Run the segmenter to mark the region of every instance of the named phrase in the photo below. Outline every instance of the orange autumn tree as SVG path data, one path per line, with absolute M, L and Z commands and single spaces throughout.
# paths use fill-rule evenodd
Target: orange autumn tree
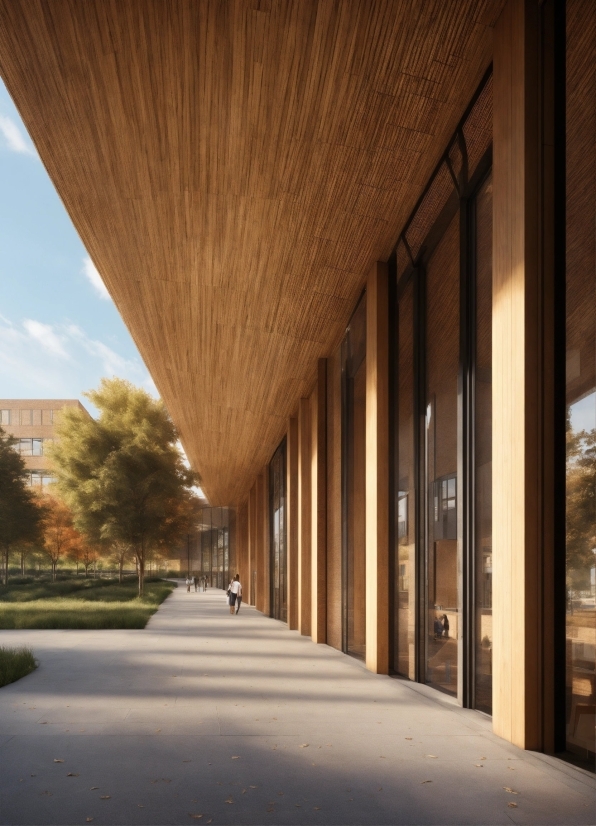
M 72 514 L 67 505 L 53 495 L 47 494 L 43 497 L 46 509 L 43 526 L 44 550 L 50 559 L 52 568 L 52 581 L 56 580 L 57 566 L 61 559 L 70 554 L 75 548 L 83 545 L 84 541 L 79 532 L 74 528 Z

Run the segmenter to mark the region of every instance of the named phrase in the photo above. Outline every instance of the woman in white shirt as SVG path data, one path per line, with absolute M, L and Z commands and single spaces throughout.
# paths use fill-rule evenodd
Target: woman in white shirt
M 239 578 L 239 574 L 236 574 L 231 584 L 230 599 L 230 613 L 234 614 L 234 608 L 236 605 L 236 615 L 239 611 L 242 599 L 242 587 Z

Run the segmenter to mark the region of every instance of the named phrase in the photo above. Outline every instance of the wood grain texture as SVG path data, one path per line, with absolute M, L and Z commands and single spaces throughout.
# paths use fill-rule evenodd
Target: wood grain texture
M 377 263 L 368 274 L 366 289 L 366 432 L 365 505 L 366 561 L 366 666 L 376 673 L 387 674 L 389 669 L 389 592 L 390 588 L 389 565 L 389 391 L 388 277 L 387 264 Z
M 542 748 L 542 633 L 541 620 L 543 539 L 541 502 L 543 409 L 541 376 L 542 352 L 542 301 L 539 271 L 539 211 L 538 44 L 538 6 L 528 0 L 509 0 L 498 22 L 495 35 L 494 71 L 493 353 L 493 725 L 496 733 L 523 748 Z
M 248 498 L 248 575 L 246 585 L 246 597 L 248 604 L 255 605 L 255 586 L 254 573 L 256 569 L 256 564 L 257 554 L 256 550 L 257 542 L 257 512 L 256 479 L 250 490 Z
M 314 642 L 327 643 L 327 483 L 327 413 L 326 409 L 327 395 L 327 359 L 319 359 L 317 373 L 317 381 L 311 397 L 311 577 L 311 636 Z
M 257 583 L 255 605 L 260 612 L 267 613 L 268 596 L 267 589 L 269 565 L 269 560 L 267 552 L 268 544 L 268 527 L 266 494 L 267 490 L 267 473 L 263 470 L 257 477 L 255 485 L 256 489 L 256 557 L 255 566 Z
M 279 0 L 257 5 L 251 0 L 0 0 L 0 72 L 70 215 L 134 339 L 179 430 L 184 447 L 212 505 L 240 503 L 281 438 L 298 399 L 311 391 L 319 357 L 326 357 L 340 337 L 373 262 L 385 259 L 491 58 L 492 30 L 503 0 Z

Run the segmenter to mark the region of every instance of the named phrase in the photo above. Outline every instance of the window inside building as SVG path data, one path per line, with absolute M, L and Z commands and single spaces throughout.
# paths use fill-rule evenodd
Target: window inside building
M 11 409 L 2 409 L 0 412 L 0 426 L 7 426 L 11 424 Z
M 20 425 L 33 425 L 33 410 L 29 409 L 20 409 Z
M 271 617 L 287 622 L 287 552 L 286 529 L 286 442 L 285 438 L 276 451 L 270 463 L 270 538 L 270 554 L 271 588 L 270 603 Z
M 594 765 L 596 710 L 596 496 L 596 157 L 594 150 L 596 131 L 596 5 L 580 0 L 567 0 L 566 53 L 566 347 L 566 510 L 565 519 L 566 549 L 566 744 L 569 751 Z

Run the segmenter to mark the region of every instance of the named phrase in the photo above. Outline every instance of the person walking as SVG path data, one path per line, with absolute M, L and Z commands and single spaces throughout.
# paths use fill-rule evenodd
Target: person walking
M 242 588 L 239 577 L 239 574 L 236 574 L 231 584 L 231 598 L 233 595 L 236 608 L 235 613 L 238 614 L 242 600 Z M 231 613 L 234 613 L 234 603 L 231 603 Z
M 194 587 L 194 591 L 197 592 L 198 584 L 197 576 L 196 578 L 193 574 L 192 580 Z
M 189 577 L 188 575 L 186 579 L 187 593 L 190 593 L 190 587 L 191 581 Z

